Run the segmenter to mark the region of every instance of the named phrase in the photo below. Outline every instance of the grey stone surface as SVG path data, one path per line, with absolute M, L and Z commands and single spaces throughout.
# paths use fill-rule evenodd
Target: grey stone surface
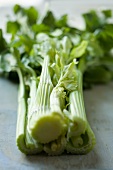
M 93 151 L 86 155 L 79 156 L 75 155 L 66 155 L 51 157 L 43 155 L 31 156 L 26 156 L 20 152 L 16 146 L 15 139 L 16 128 L 17 110 L 17 96 L 18 86 L 4 79 L 0 79 L 0 170 L 8 170 L 12 169 L 17 170 L 36 170 L 34 169 L 41 170 L 57 170 L 55 169 L 61 170 L 65 169 L 69 170 L 78 169 L 104 169 L 108 170 L 109 169 L 113 170 L 113 83 L 103 86 L 95 86 L 92 90 L 88 90 L 84 92 L 84 97 L 86 109 L 87 116 L 91 126 L 95 133 L 97 142 L 95 147 Z

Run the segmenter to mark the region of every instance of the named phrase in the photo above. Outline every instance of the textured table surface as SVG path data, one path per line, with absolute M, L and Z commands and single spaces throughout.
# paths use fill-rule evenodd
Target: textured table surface
M 103 86 L 95 86 L 92 90 L 88 90 L 84 92 L 84 97 L 86 109 L 87 116 L 91 126 L 95 133 L 97 142 L 95 147 L 93 151 L 86 155 L 79 156 L 73 155 L 65 155 L 53 157 L 48 157 L 44 155 L 32 156 L 27 157 L 18 151 L 15 142 L 16 125 L 17 113 L 17 96 L 18 86 L 12 83 L 7 80 L 0 78 L 0 170 L 36 170 L 34 169 L 41 170 L 62 170 L 64 169 L 69 170 L 78 169 L 83 170 L 88 169 L 109 170 L 113 170 L 113 83 Z M 96 1 L 89 1 L 90 0 L 85 1 L 81 0 L 74 4 L 75 1 L 69 0 L 71 1 L 65 1 L 65 6 L 63 1 L 54 1 L 56 0 L 50 2 L 50 7 L 56 14 L 68 13 L 72 14 L 76 14 L 76 22 L 80 22 L 78 17 L 80 13 L 89 9 L 94 8 L 101 7 L 102 5 L 106 7 L 111 7 L 112 1 L 105 1 L 107 0 L 100 1 L 94 0 Z M 4 22 L 3 18 L 5 13 L 8 13 L 8 7 L 3 7 L 0 11 L 0 18 L 2 18 L 0 23 L 0 27 L 3 26 L 3 22 Z M 81 1 L 84 4 L 80 4 Z M 88 2 L 90 3 L 84 3 Z M 10 14 L 10 9 L 9 12 Z M 59 9 L 59 13 L 58 12 Z

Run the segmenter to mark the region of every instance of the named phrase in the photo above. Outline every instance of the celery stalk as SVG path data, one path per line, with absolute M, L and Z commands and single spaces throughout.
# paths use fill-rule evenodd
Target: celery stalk
M 58 107 L 54 107 L 50 102 L 50 95 L 53 89 L 53 85 L 51 79 L 51 77 L 49 69 L 50 58 L 47 54 L 47 56 L 45 56 L 43 65 L 42 70 L 41 77 L 40 75 L 40 80 L 36 94 L 35 101 L 34 99 L 34 104 L 31 110 L 30 116 L 28 118 L 28 129 L 30 134 L 33 138 L 39 142 L 43 143 L 47 143 L 52 141 L 58 138 L 62 133 L 64 129 L 65 125 L 63 116 L 59 105 L 56 106 Z M 54 98 L 53 99 L 54 101 Z
M 95 143 L 95 137 L 93 131 L 92 131 L 88 122 L 86 116 L 85 110 L 83 97 L 82 84 L 82 75 L 80 71 L 77 71 L 78 75 L 78 79 L 77 84 L 78 82 L 78 88 L 77 90 L 70 93 L 69 97 L 69 101 L 70 105 L 69 110 L 71 115 L 70 116 L 70 120 L 68 128 L 68 140 L 66 148 L 67 152 L 70 152 L 76 154 L 83 154 L 88 152 L 94 147 Z
M 66 146 L 67 140 L 64 134 L 57 139 L 44 145 L 44 150 L 47 154 L 48 152 L 48 155 L 53 155 L 51 156 L 56 155 L 61 155 L 64 151 Z
M 90 123 L 87 123 L 87 127 L 85 133 L 83 133 L 79 136 L 75 137 L 77 136 L 72 136 L 67 143 L 66 147 L 67 153 L 78 154 L 86 154 L 91 151 L 94 147 L 96 142 L 94 133 L 93 132 L 89 124 Z
M 35 154 L 41 152 L 43 148 L 41 144 L 37 144 L 39 143 L 33 141 L 28 133 L 27 128 L 26 130 L 27 120 L 27 103 L 25 93 L 25 86 L 23 77 L 22 73 L 20 69 L 17 69 L 17 70 L 19 77 L 20 83 L 18 95 L 18 112 L 17 121 L 16 138 L 16 143 L 19 149 L 22 152 L 26 154 Z
M 77 71 L 77 83 L 78 87 L 77 85 L 77 90 L 73 91 L 69 94 L 69 113 L 70 113 L 69 117 L 71 121 L 70 120 L 70 124 L 68 130 L 68 134 L 69 138 L 71 136 L 76 136 L 80 135 L 80 134 L 85 132 L 87 125 L 87 121 L 85 111 L 83 96 L 82 91 L 82 77 L 81 72 Z

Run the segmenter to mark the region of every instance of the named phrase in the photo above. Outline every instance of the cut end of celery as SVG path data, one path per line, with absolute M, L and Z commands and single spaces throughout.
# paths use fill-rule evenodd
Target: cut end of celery
M 87 127 L 87 121 L 84 120 L 78 117 L 72 118 L 75 119 L 71 122 L 70 123 L 68 133 L 68 137 L 73 136 L 77 136 L 81 134 L 82 133 L 84 133 Z
M 86 154 L 91 151 L 94 147 L 96 143 L 95 135 L 94 134 L 91 128 L 90 127 L 90 126 L 87 122 L 87 128 L 84 134 L 81 134 L 81 135 L 77 137 L 75 136 L 71 137 L 71 141 L 70 139 L 67 143 L 66 149 L 67 151 L 67 153 L 78 154 Z
M 56 140 L 51 142 L 44 145 L 44 151 L 49 155 L 53 156 L 57 155 L 61 155 L 64 151 L 66 146 L 67 141 L 65 135 L 62 136 L 61 136 Z
M 53 113 L 52 115 L 48 115 L 44 116 L 37 120 L 31 129 L 31 134 L 34 139 L 41 143 L 48 143 L 56 139 L 60 136 L 62 132 L 64 127 L 63 126 L 64 124 L 62 119 L 61 116 L 55 113 L 55 114 Z
M 26 135 L 23 134 L 19 135 L 16 139 L 16 144 L 19 150 L 23 153 L 27 155 L 33 155 L 41 152 L 43 148 L 42 145 L 38 145 L 40 146 L 37 148 L 34 147 L 30 148 L 27 147 L 25 141 L 25 136 Z

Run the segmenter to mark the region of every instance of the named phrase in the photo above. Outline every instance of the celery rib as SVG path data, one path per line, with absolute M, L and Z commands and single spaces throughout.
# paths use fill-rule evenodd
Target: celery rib
M 87 122 L 87 128 L 84 134 L 82 134 L 79 136 L 77 137 L 82 140 L 80 141 L 78 141 L 78 147 L 75 142 L 75 145 L 73 141 L 72 142 L 73 138 L 71 141 L 71 137 L 70 139 L 67 143 L 66 147 L 67 153 L 78 154 L 86 154 L 91 151 L 94 147 L 96 143 L 95 136 L 91 128 L 90 127 L 90 126 Z M 76 136 L 75 139 L 76 141 Z
M 22 152 L 26 154 L 35 154 L 41 152 L 43 148 L 42 145 L 37 143 L 37 144 L 32 141 L 28 135 L 29 135 L 26 128 L 27 122 L 27 103 L 25 97 L 26 99 L 25 94 L 25 87 L 23 78 L 22 73 L 19 68 L 17 71 L 19 76 L 20 82 L 18 97 L 18 112 L 17 121 L 16 138 L 16 143 L 19 149 Z
M 78 77 L 77 75 L 78 83 L 78 88 L 77 90 L 70 93 L 69 97 L 69 101 L 70 105 L 69 109 L 71 116 L 70 115 L 70 120 L 68 128 L 68 133 L 67 135 L 68 139 L 66 147 L 67 152 L 69 152 L 75 154 L 84 154 L 90 151 L 94 146 L 96 142 L 95 140 L 95 136 L 92 130 L 91 129 L 89 124 L 87 120 L 85 110 L 83 97 L 82 84 L 82 75 L 80 71 L 78 70 L 77 69 Z
M 33 138 L 39 142 L 43 143 L 47 143 L 52 141 L 56 139 L 61 135 L 64 128 L 64 122 L 63 118 L 61 114 L 61 110 L 60 110 L 58 105 L 57 108 L 59 109 L 56 109 L 53 105 L 51 106 L 50 100 L 50 96 L 53 89 L 53 85 L 52 83 L 50 74 L 49 70 L 48 66 L 49 67 L 50 60 L 49 56 L 45 56 L 41 75 L 40 80 L 37 91 L 36 96 L 33 107 L 32 107 L 30 115 L 32 116 L 28 117 L 28 130 L 30 134 Z
M 61 155 L 64 151 L 66 147 L 67 140 L 65 136 L 66 135 L 64 135 L 60 136 L 57 140 L 55 140 L 49 143 L 44 145 L 44 151 L 49 155 L 53 156 L 57 155 Z

